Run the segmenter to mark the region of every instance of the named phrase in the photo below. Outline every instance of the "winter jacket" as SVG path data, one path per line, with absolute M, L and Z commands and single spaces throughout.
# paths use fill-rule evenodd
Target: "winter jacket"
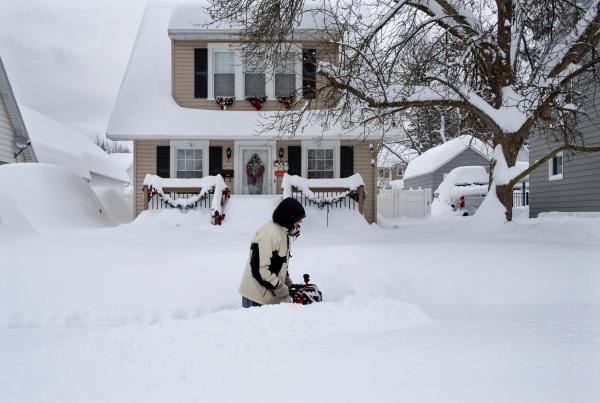
M 305 217 L 305 213 L 301 204 L 294 199 L 288 198 L 283 200 L 273 213 L 273 219 L 261 227 L 256 233 L 252 239 L 248 258 L 240 286 L 239 291 L 241 295 L 259 304 L 274 304 L 282 302 L 273 295 L 272 291 L 281 282 L 290 283 L 288 276 L 289 244 L 289 233 L 295 223 Z

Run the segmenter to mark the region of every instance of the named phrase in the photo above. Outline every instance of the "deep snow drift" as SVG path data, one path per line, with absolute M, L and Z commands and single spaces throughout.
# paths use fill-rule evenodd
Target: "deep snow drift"
M 442 222 L 406 220 L 394 231 L 367 225 L 354 211 L 330 211 L 328 228 L 325 209 L 309 208 L 301 237 L 292 244 L 291 274 L 297 282 L 306 271 L 324 292 L 325 302 L 308 307 L 288 305 L 242 310 L 237 289 L 254 230 L 269 217 L 278 197 L 248 198 L 233 196 L 225 210 L 227 220 L 219 227 L 209 225 L 208 212 L 176 210 L 144 213 L 133 224 L 110 228 L 64 231 L 58 237 L 48 232 L 0 245 L 2 261 L 0 289 L 0 361 L 11 375 L 0 377 L 0 401 L 90 402 L 113 401 L 175 402 L 217 401 L 354 402 L 528 402 L 594 402 L 600 399 L 598 380 L 600 365 L 600 275 L 597 269 L 600 258 L 600 217 L 554 216 L 518 221 L 490 230 L 467 217 Z M 283 377 L 281 382 L 272 381 L 276 373 Z

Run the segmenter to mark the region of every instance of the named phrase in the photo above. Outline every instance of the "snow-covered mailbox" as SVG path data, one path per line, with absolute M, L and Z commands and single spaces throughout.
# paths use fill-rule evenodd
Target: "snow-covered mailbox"
M 147 174 L 143 182 L 144 202 L 144 209 L 161 209 L 176 208 L 181 210 L 188 209 L 206 208 L 210 210 L 213 224 L 220 225 L 224 217 L 223 208 L 230 195 L 229 189 L 220 175 L 189 179 L 171 178 L 162 178 L 156 175 Z
M 327 208 L 327 225 L 329 222 L 329 212 L 331 208 L 357 210 L 362 216 L 364 212 L 365 188 L 361 174 L 355 174 L 347 178 L 325 179 L 309 179 L 294 175 L 285 174 L 282 181 L 283 197 L 292 197 L 299 201 L 305 206 L 314 206 L 322 209 Z

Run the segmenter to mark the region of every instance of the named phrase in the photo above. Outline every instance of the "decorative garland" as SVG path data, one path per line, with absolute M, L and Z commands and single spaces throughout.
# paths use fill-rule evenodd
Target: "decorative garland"
M 281 96 L 283 97 L 278 97 L 277 100 L 280 104 L 281 102 L 287 110 L 291 109 L 291 105 L 294 103 L 294 96 Z
M 218 105 L 220 106 L 221 110 L 225 110 L 234 103 L 235 97 L 217 97 L 215 100 Z
M 195 204 L 207 198 L 210 194 L 214 194 L 215 186 L 211 186 L 208 190 L 202 189 L 198 195 L 188 198 L 178 198 L 174 199 L 169 195 L 164 193 L 161 189 L 159 190 L 150 185 L 151 186 L 146 186 L 146 192 L 149 198 L 151 198 L 156 195 L 158 195 L 159 199 L 164 203 L 173 208 L 184 209 L 188 209 L 194 207 Z
M 253 96 L 249 96 L 244 99 L 252 104 L 253 107 L 259 112 L 262 108 L 262 104 L 267 101 L 267 97 L 265 96 L 259 96 L 261 97 Z
M 307 198 L 311 202 L 317 204 L 318 208 L 321 209 L 328 205 L 332 205 L 337 203 L 347 197 L 348 197 L 358 202 L 358 192 L 355 190 L 350 190 L 335 196 L 321 197 L 317 197 L 313 194 L 314 195 L 306 195 L 302 191 L 303 197 Z M 363 195 L 363 200 L 366 199 L 366 191 Z

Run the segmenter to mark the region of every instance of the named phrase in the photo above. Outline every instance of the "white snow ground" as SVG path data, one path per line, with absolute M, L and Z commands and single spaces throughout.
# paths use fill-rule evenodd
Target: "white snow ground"
M 207 213 L 168 211 L 156 214 L 146 213 L 132 224 L 116 227 L 43 232 L 7 243 L 0 238 L 0 401 L 13 402 L 308 402 L 600 402 L 600 346 L 600 217 L 550 217 L 522 220 L 490 230 L 463 218 L 439 222 L 411 221 L 397 223 L 399 230 L 388 230 L 366 225 L 349 212 L 330 214 L 330 228 L 324 227 L 325 211 L 309 209 L 302 236 L 292 246 L 291 272 L 297 281 L 308 271 L 324 293 L 324 303 L 307 307 L 289 305 L 241 310 L 237 289 L 253 231 L 267 218 L 278 199 L 234 197 L 226 210 L 227 218 L 223 227 L 209 226 Z

